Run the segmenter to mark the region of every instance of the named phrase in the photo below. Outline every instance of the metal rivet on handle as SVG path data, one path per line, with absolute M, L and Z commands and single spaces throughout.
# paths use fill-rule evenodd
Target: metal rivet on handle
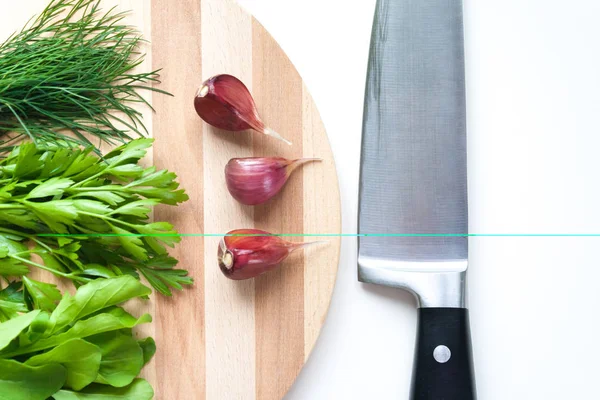
M 433 354 L 434 359 L 439 363 L 445 363 L 449 361 L 451 357 L 451 352 L 449 348 L 447 346 L 443 345 L 439 345 L 434 349 Z

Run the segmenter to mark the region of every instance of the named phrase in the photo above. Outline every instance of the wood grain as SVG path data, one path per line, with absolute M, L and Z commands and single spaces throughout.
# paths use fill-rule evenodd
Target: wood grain
M 146 93 L 156 112 L 141 107 L 145 122 L 156 142 L 145 163 L 175 171 L 191 199 L 179 207 L 157 207 L 153 218 L 173 222 L 179 231 L 188 234 L 224 233 L 233 229 L 254 227 L 276 233 L 335 234 L 341 232 L 339 194 L 335 165 L 325 130 L 314 103 L 296 70 L 275 41 L 256 20 L 247 14 L 232 0 L 100 0 L 105 10 L 116 4 L 119 10 L 134 10 L 127 16 L 127 23 L 136 26 L 151 43 L 142 49 L 148 56 L 141 70 L 162 68 L 160 88 L 173 93 L 173 97 Z M 156 357 L 142 372 L 155 388 L 155 400 L 280 400 L 290 388 L 313 348 L 325 319 L 333 289 L 339 259 L 340 237 L 329 237 L 327 243 L 296 252 L 277 270 L 253 280 L 241 282 L 224 279 L 215 260 L 219 237 L 184 237 L 172 253 L 196 280 L 194 286 L 169 298 L 153 295 L 150 300 L 127 305 L 135 315 L 150 311 L 155 321 L 136 331 L 141 336 L 153 335 L 157 343 Z M 195 113 L 192 100 L 202 81 L 218 73 L 230 73 L 244 81 L 255 97 L 260 114 L 268 125 L 293 142 L 292 146 L 253 132 L 231 133 L 217 130 L 203 123 Z M 323 162 L 307 164 L 295 171 L 282 192 L 267 204 L 255 207 L 242 206 L 231 198 L 225 186 L 223 169 L 229 158 L 250 156 L 319 157 Z M 0 19 L 0 40 L 22 26 L 30 16 L 41 11 L 48 0 L 33 0 L 4 6 Z M 292 237 L 292 241 L 322 240 L 316 237 Z M 44 273 L 45 280 L 56 280 Z
M 176 208 L 164 206 L 155 210 L 155 220 L 164 220 L 172 222 L 180 232 L 202 232 L 204 225 L 204 202 L 201 196 L 205 187 L 203 176 L 203 128 L 189 104 L 195 93 L 194 83 L 202 73 L 202 62 L 200 54 L 200 5 L 195 1 L 185 0 L 175 7 L 172 2 L 152 1 L 151 18 L 151 54 L 154 69 L 163 68 L 160 87 L 172 93 L 173 97 L 154 94 L 152 104 L 156 111 L 153 117 L 153 134 L 155 141 L 153 156 L 156 168 L 167 168 L 177 173 L 181 186 L 187 190 L 191 200 Z M 154 316 L 155 336 L 158 350 L 155 357 L 156 379 L 153 383 L 157 399 L 168 399 L 175 393 L 194 393 L 196 398 L 204 398 L 206 389 L 205 332 L 202 328 L 205 324 L 204 271 L 204 247 L 201 238 L 184 239 L 172 254 L 179 260 L 180 266 L 189 270 L 195 281 L 193 289 L 176 294 L 174 298 L 155 296 L 156 308 Z M 185 366 L 185 374 L 182 373 L 181 366 Z M 183 377 L 195 377 L 190 380 Z
M 324 160 L 319 164 L 308 164 L 304 166 L 303 172 L 304 184 L 303 203 L 304 217 L 304 232 L 316 234 L 341 233 L 341 221 L 339 211 L 339 204 L 340 194 L 333 155 L 328 140 L 326 132 L 317 109 L 305 85 L 303 85 L 303 147 L 304 157 L 319 157 Z M 322 247 L 310 247 L 305 250 L 304 289 L 304 331 L 305 359 L 307 359 L 316 342 L 328 310 L 337 272 L 341 242 L 339 237 L 306 238 L 308 239 L 328 241 L 324 250 Z M 315 188 L 318 188 L 319 195 L 315 195 Z
M 217 265 L 216 257 L 219 238 L 207 236 L 204 240 L 207 251 L 205 255 L 206 315 L 206 339 L 207 361 L 206 369 L 207 399 L 254 399 L 255 377 L 255 354 L 254 281 L 237 282 L 224 279 Z M 251 18 L 233 3 L 216 0 L 202 0 L 202 39 L 203 79 L 221 73 L 227 73 L 238 77 L 252 88 L 252 46 L 246 46 L 246 41 L 251 35 Z M 223 168 L 230 158 L 252 156 L 252 135 L 245 132 L 233 133 L 217 130 L 205 124 L 204 145 L 205 163 L 204 175 L 208 190 L 204 192 L 206 233 L 224 233 L 236 228 L 253 228 L 253 208 L 241 206 L 230 196 L 225 185 Z
M 295 252 L 277 270 L 256 279 L 256 344 L 257 350 L 256 373 L 256 395 L 258 399 L 281 399 L 295 379 L 304 363 L 304 261 L 302 252 Z M 254 155 L 261 157 L 281 156 L 290 159 L 302 158 L 303 133 L 302 124 L 302 80 L 279 46 L 258 22 L 254 21 L 252 38 L 253 60 L 253 94 L 259 107 L 259 112 L 268 125 L 292 142 L 292 146 L 262 135 L 254 139 Z M 276 233 L 303 233 L 303 188 L 302 173 L 292 175 L 281 193 L 271 201 L 255 208 L 255 224 L 258 229 Z

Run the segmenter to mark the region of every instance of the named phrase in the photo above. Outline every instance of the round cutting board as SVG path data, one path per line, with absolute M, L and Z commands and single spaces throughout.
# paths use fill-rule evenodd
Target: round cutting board
M 142 109 L 150 133 L 156 140 L 147 162 L 175 171 L 191 199 L 179 207 L 158 207 L 154 213 L 154 219 L 172 221 L 182 234 L 218 234 L 241 228 L 256 228 L 275 233 L 304 234 L 340 233 L 339 191 L 333 158 L 324 128 L 314 104 L 297 72 L 275 41 L 256 20 L 246 13 L 232 0 L 101 0 L 104 10 L 116 5 L 119 10 L 132 10 L 127 19 L 152 43 L 145 48 L 147 59 L 140 67 L 145 70 L 162 68 L 160 88 L 173 93 L 174 97 L 145 93 L 156 112 Z M 278 270 L 249 281 L 230 281 L 221 274 L 216 259 L 219 237 L 190 236 L 184 238 L 172 253 L 196 280 L 194 286 L 169 298 L 153 295 L 150 301 L 130 306 L 138 312 L 151 312 L 155 322 L 140 329 L 140 334 L 154 336 L 158 353 L 142 373 L 156 389 L 155 399 L 196 400 L 281 399 L 293 383 L 315 344 L 330 302 L 339 260 L 340 237 L 330 237 L 327 244 L 311 247 L 293 254 Z M 255 98 L 260 114 L 268 125 L 293 142 L 292 147 L 260 134 L 247 132 L 233 133 L 220 131 L 203 123 L 193 109 L 193 98 L 203 80 L 220 73 L 232 74 L 246 83 Z M 295 172 L 282 192 L 267 204 L 254 207 L 242 206 L 232 199 L 225 186 L 223 169 L 229 158 L 250 156 L 319 157 L 324 162 L 308 164 Z M 0 17 L 0 41 L 21 27 L 33 14 L 39 13 L 48 0 L 5 4 Z M 320 238 L 291 237 L 292 241 L 312 241 Z

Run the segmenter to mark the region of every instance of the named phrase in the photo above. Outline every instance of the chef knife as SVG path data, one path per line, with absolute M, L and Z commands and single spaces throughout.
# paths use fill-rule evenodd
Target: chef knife
M 468 261 L 468 228 L 465 93 L 462 0 L 378 0 L 372 33 L 364 112 L 359 203 L 359 240 L 358 269 L 359 281 L 407 289 L 416 296 L 419 307 L 417 337 L 411 393 L 411 399 L 436 400 L 468 400 L 476 398 L 472 362 L 469 320 L 465 296 L 465 283 Z

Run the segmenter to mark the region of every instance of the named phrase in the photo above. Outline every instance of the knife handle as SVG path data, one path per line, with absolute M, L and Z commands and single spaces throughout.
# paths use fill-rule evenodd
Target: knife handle
M 476 395 L 472 357 L 471 338 L 469 324 L 468 310 L 461 308 L 419 308 L 418 327 L 411 395 L 411 400 L 476 400 Z

